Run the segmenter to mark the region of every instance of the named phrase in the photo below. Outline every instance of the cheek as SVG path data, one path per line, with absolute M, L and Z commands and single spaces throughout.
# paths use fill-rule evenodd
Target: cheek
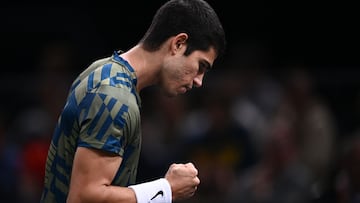
M 190 63 L 186 63 L 188 64 L 183 64 L 183 67 L 182 65 L 181 70 L 183 77 L 188 78 L 192 78 L 196 77 L 198 71 L 197 66 L 194 65 Z
M 180 84 L 181 82 L 181 85 L 187 84 L 191 82 L 192 80 L 193 82 L 193 80 L 196 75 L 196 74 L 193 70 L 187 69 L 183 70 L 179 70 L 177 74 L 177 82 L 178 80 Z
M 186 70 L 184 75 L 187 81 L 188 80 L 192 80 L 196 77 L 198 72 L 196 68 L 191 68 L 193 69 L 188 69 Z
M 177 60 L 173 60 L 168 62 L 166 65 L 164 73 L 165 78 L 163 78 L 171 83 L 178 83 L 181 85 L 183 85 L 190 82 L 196 77 L 197 71 L 197 67 L 191 64 L 186 63 L 186 61 L 182 59 L 183 60 Z
M 172 70 L 170 79 L 171 78 L 176 81 L 182 82 L 183 81 L 187 81 L 192 78 L 194 72 L 184 66 L 176 66 L 178 67 L 174 67 L 173 72 Z

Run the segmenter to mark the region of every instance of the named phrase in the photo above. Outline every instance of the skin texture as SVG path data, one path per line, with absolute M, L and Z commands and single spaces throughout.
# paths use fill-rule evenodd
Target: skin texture
M 207 51 L 194 51 L 189 56 L 185 56 L 184 54 L 187 47 L 186 42 L 189 36 L 185 33 L 181 33 L 168 39 L 161 48 L 161 49 L 155 52 L 147 52 L 141 48 L 141 44 L 131 49 L 127 52 L 121 55 L 125 59 L 134 67 L 138 81 L 137 90 L 140 91 L 145 87 L 153 85 L 159 85 L 165 95 L 172 97 L 184 93 L 189 90 L 194 86 L 197 87 L 201 87 L 203 78 L 206 71 L 212 67 L 213 63 L 216 58 L 216 52 L 212 47 Z
M 180 34 L 174 38 L 171 45 L 171 50 L 170 55 L 164 59 L 163 69 L 162 67 L 161 71 L 159 84 L 163 91 L 167 96 L 175 96 L 179 94 L 182 94 L 189 90 L 194 86 L 197 87 L 201 87 L 203 78 L 206 70 L 210 68 L 214 60 L 215 56 L 215 52 L 212 48 L 208 53 L 198 51 L 194 51 L 191 55 L 185 57 L 184 53 L 186 49 L 186 45 L 183 41 L 187 38 L 187 34 Z
M 147 52 L 139 44 L 121 55 L 126 60 L 130 63 L 135 70 L 138 81 L 137 91 L 141 91 L 144 88 L 151 85 L 159 85 L 165 95 L 172 97 L 184 93 L 194 87 L 200 87 L 206 70 L 210 69 L 216 57 L 215 49 L 211 48 L 207 51 L 195 51 L 185 57 L 186 43 L 188 36 L 185 32 L 169 38 L 156 52 Z M 102 152 L 94 149 L 78 147 L 75 155 L 68 199 L 67 203 L 92 202 L 118 202 L 135 203 L 136 199 L 134 191 L 131 188 L 114 186 L 110 185 L 122 161 L 122 157 Z M 173 201 L 184 199 L 193 196 L 200 182 L 197 169 L 191 162 L 186 164 L 172 164 L 165 175 L 165 177 L 171 185 Z

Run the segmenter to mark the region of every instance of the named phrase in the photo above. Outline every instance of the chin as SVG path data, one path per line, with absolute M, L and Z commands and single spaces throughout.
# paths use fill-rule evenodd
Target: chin
M 186 93 L 187 92 L 187 88 L 185 87 L 176 88 L 172 88 L 168 87 L 169 88 L 161 88 L 161 90 L 163 94 L 164 95 L 168 97 L 175 97 Z
M 166 95 L 166 96 L 171 98 L 174 97 L 178 96 L 180 94 L 176 93 L 169 93 L 164 95 Z
M 174 97 L 178 96 L 178 93 L 177 92 L 173 92 L 164 90 L 162 91 L 163 95 L 167 96 L 165 97 L 171 97 L 169 98 Z

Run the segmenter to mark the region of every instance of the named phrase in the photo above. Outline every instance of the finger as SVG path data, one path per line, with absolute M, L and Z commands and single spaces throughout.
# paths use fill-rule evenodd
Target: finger
M 189 162 L 184 165 L 187 167 L 191 167 L 195 168 L 194 164 L 191 162 Z
M 199 175 L 198 174 L 198 171 L 194 165 L 194 164 L 190 162 L 186 164 L 185 163 L 185 167 L 189 169 L 190 172 L 191 170 L 191 173 L 195 176 Z
M 194 187 L 191 192 L 190 196 L 193 196 L 197 190 L 197 186 L 194 186 Z
M 194 178 L 195 186 L 196 187 L 200 184 L 200 180 L 197 176 Z

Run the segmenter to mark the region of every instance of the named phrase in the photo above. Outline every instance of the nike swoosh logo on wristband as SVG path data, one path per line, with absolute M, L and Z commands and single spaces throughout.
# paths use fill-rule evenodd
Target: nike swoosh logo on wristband
M 152 200 L 156 198 L 156 197 L 160 195 L 163 196 L 164 194 L 162 190 L 158 191 L 151 199 Z

